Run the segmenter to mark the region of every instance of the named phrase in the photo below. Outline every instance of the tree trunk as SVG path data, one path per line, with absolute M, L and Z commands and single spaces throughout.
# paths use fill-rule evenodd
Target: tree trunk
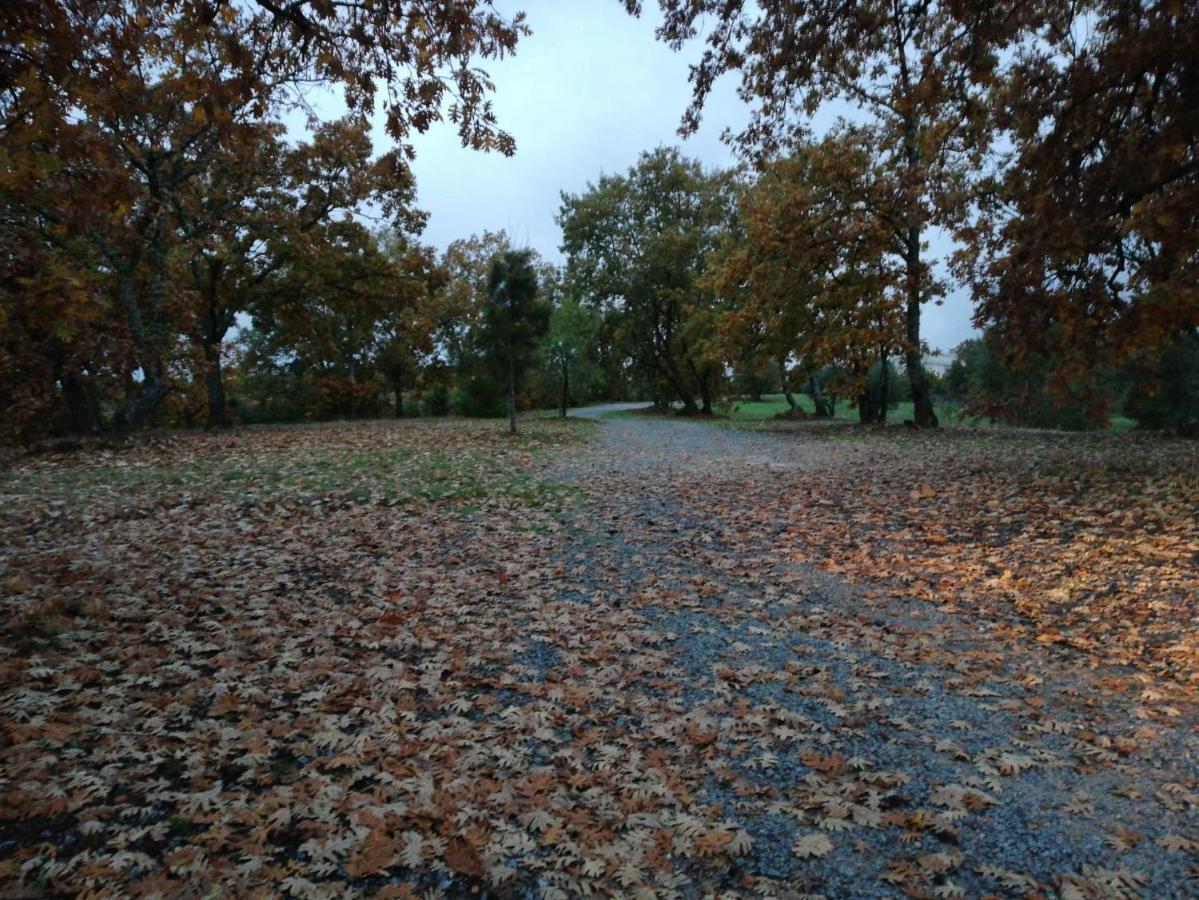
M 906 368 L 909 378 L 914 410 L 914 423 L 920 427 L 937 427 L 939 423 L 933 407 L 921 355 L 920 336 L 921 301 L 918 284 L 909 287 L 906 311 L 906 337 L 908 346 L 906 352 Z M 919 230 L 910 229 L 918 234 Z
M 508 356 L 508 413 L 510 430 L 510 434 L 517 435 L 516 418 L 515 391 L 515 363 L 514 356 L 510 350 Z
M 224 428 L 228 426 L 228 420 L 226 408 L 226 397 L 223 382 L 223 374 L 219 343 L 205 343 L 203 350 L 205 365 L 205 381 L 207 396 L 207 429 Z
M 701 414 L 709 416 L 713 414 L 712 398 L 713 390 L 712 392 L 710 373 L 705 371 L 704 377 L 697 377 L 701 396 Z
M 561 364 L 561 382 L 560 403 L 559 410 L 560 418 L 567 418 L 567 413 L 569 390 L 569 366 L 564 360 Z
M 95 399 L 89 391 L 81 376 L 76 372 L 71 372 L 61 378 L 65 401 L 67 405 L 71 430 L 79 434 L 94 434 L 101 430 L 100 414 Z
M 403 393 L 403 368 L 397 365 L 390 368 L 390 378 L 394 395 L 394 418 L 398 419 L 403 418 L 404 414 Z
M 706 366 L 702 374 L 690 357 L 685 343 L 683 343 L 684 361 L 700 394 L 701 407 L 697 412 L 693 398 L 689 402 L 690 409 L 686 410 L 689 401 L 685 401 L 685 411 L 695 414 L 712 415 L 712 393 L 709 381 L 709 373 Z
M 152 321 L 149 327 L 145 325 L 139 305 L 133 275 L 133 265 L 126 260 L 117 264 L 118 284 L 118 295 L 125 311 L 137 352 L 137 358 L 143 379 L 130 386 L 113 416 L 112 425 L 118 431 L 132 429 L 153 412 L 170 391 L 163 377 L 161 362 L 161 344 L 158 339 L 162 324 Z M 161 289 L 157 282 L 159 276 L 155 275 L 152 282 L 156 288 Z M 165 268 L 165 259 L 159 259 L 158 263 Z
M 653 374 L 653 410 L 661 412 L 665 412 L 669 410 L 670 404 L 664 397 L 663 386 L 658 376 L 656 368 Z
M 932 404 L 921 356 L 921 314 L 922 298 L 921 227 L 915 220 L 916 213 L 913 209 L 909 214 L 909 222 L 904 239 L 904 254 L 907 294 L 905 314 L 906 322 L 906 367 L 909 379 L 914 409 L 914 423 L 919 427 L 935 427 L 939 424 Z M 910 114 L 905 123 L 905 144 L 909 177 L 915 177 L 920 165 L 917 124 Z
M 889 359 L 887 353 L 882 353 L 880 360 L 879 399 L 876 414 L 876 421 L 880 424 L 885 424 L 887 419 L 889 386 Z
M 790 390 L 784 360 L 780 359 L 778 362 L 779 378 L 782 391 L 790 410 L 793 411 L 798 408 L 798 404 Z
M 863 425 L 872 424 L 876 421 L 873 394 L 868 385 L 866 389 L 859 395 L 857 400 L 859 415 L 859 424 Z
M 678 398 L 682 401 L 684 414 L 693 415 L 698 411 L 693 394 L 686 380 L 678 370 L 677 364 L 671 355 L 668 347 L 659 352 L 662 371 Z
M 113 418 L 113 425 L 119 432 L 132 429 L 153 412 L 170 392 L 170 387 L 156 378 L 143 380 L 128 393 L 118 408 Z
M 814 374 L 809 374 L 808 381 L 809 394 L 812 398 L 815 409 L 814 415 L 818 418 L 831 418 L 834 413 L 834 409 L 832 405 L 824 394 L 818 380 Z
M 790 410 L 795 411 L 799 406 L 792 393 L 788 387 L 785 384 L 783 388 L 783 393 Z
M 862 388 L 856 398 L 859 417 L 859 424 L 864 425 L 873 424 L 875 420 L 875 412 L 876 392 L 871 384 L 870 373 L 870 366 L 854 363 L 851 370 L 856 380 L 861 379 Z

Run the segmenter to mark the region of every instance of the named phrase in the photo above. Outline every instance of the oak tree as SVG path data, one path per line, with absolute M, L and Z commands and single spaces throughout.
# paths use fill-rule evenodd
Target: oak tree
M 1104 1 L 1084 5 L 1037 3 L 1045 26 L 1027 37 L 998 87 L 994 107 L 1012 151 L 980 205 L 980 214 L 958 263 L 973 281 L 979 300 L 977 322 L 1001 339 L 1006 356 L 1018 367 L 1044 357 L 1053 387 L 1063 394 L 1101 362 L 1151 376 L 1163 355 L 1199 335 L 1199 57 L 1199 9 L 1193 3 Z M 1100 391 L 1083 398 L 1095 418 L 1104 419 L 1110 402 Z
M 659 0 L 665 19 L 657 34 L 677 50 L 706 30 L 704 54 L 691 70 L 693 101 L 682 121 L 683 134 L 697 130 L 704 104 L 717 79 L 726 73 L 739 72 L 739 94 L 753 105 L 745 130 L 728 137 L 752 158 L 769 158 L 805 131 L 809 117 L 830 99 L 844 100 L 868 116 L 887 165 L 881 170 L 904 200 L 893 229 L 905 270 L 906 361 L 918 425 L 937 425 L 921 358 L 921 310 L 935 293 L 925 246 L 929 228 L 958 223 L 963 211 L 962 172 L 986 149 L 986 96 L 1001 51 L 1019 30 L 1023 4 L 1003 1 L 986 4 L 876 0 L 850 4 L 828 0 L 799 4 L 782 0 L 762 0 L 754 4 L 721 0 Z M 624 0 L 629 12 L 640 13 L 639 0 Z
M 150 415 L 167 392 L 181 361 L 178 336 L 187 331 L 203 349 L 211 372 L 220 333 L 228 330 L 228 305 L 196 325 L 188 308 L 193 292 L 210 288 L 209 263 L 226 253 L 206 249 L 247 237 L 231 212 L 229 172 L 239 179 L 255 168 L 253 160 L 275 115 L 297 104 L 304 105 L 313 129 L 320 121 L 303 101 L 303 91 L 316 86 L 340 87 L 352 117 L 360 119 L 381 104 L 396 148 L 376 162 L 402 187 L 408 181 L 409 136 L 448 115 L 467 146 L 510 153 L 514 142 L 497 127 L 487 96 L 491 83 L 472 61 L 505 56 L 527 30 L 520 15 L 507 19 L 485 2 L 418 3 L 365 0 L 352 4 L 208 0 L 124 1 L 56 0 L 46 3 L 18 0 L 0 12 L 3 44 L 0 56 L 0 182 L 5 187 L 4 244 L 38 276 L 9 282 L 4 293 L 5 317 L 19 320 L 31 341 L 6 341 L 17 359 L 4 358 L 4 379 L 33 376 L 42 396 L 27 409 L 56 405 L 45 389 L 67 398 L 104 380 L 113 395 L 73 404 L 77 426 L 95 422 L 103 406 L 107 423 L 130 426 Z M 110 338 L 83 340 L 92 327 L 58 328 L 69 340 L 47 330 L 32 309 L 59 276 L 72 285 L 53 294 L 79 300 L 63 306 L 57 321 L 104 322 Z M 32 390 L 6 383 L 4 393 L 28 396 Z M 201 315 L 214 306 L 197 299 Z M 179 260 L 199 260 L 194 272 Z
M 901 269 L 888 255 L 892 234 L 880 212 L 888 199 L 877 195 L 871 148 L 860 131 L 846 130 L 816 143 L 800 144 L 791 155 L 769 164 L 740 200 L 738 225 L 727 233 L 714 257 L 710 278 L 717 294 L 726 300 L 716 331 L 724 338 L 727 358 L 734 361 L 763 360 L 774 365 L 791 409 L 798 407 L 790 389 L 796 380 L 807 385 L 819 415 L 831 415 L 831 406 L 823 395 L 822 372 L 834 366 L 840 373 L 833 386 L 856 397 L 862 422 L 882 421 L 887 407 L 869 389 L 869 372 L 875 367 L 886 373 L 888 356 L 903 345 L 903 283 Z
M 579 195 L 563 194 L 558 220 L 563 230 L 567 274 L 584 299 L 618 320 L 627 351 L 639 364 L 665 381 L 687 412 L 710 411 L 724 367 L 715 347 L 707 343 L 702 320 L 715 303 L 714 295 L 702 282 L 708 255 L 731 219 L 735 202 L 734 179 L 729 173 L 710 173 L 672 148 L 660 148 L 644 155 L 625 175 L 604 176 Z

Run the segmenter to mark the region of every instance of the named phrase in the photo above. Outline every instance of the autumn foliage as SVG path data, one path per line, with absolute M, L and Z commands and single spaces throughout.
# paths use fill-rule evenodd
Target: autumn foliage
M 178 384 L 181 371 L 208 385 L 210 424 L 225 423 L 221 346 L 238 315 L 252 312 L 257 302 L 300 287 L 279 282 L 300 260 L 337 258 L 326 272 L 339 270 L 354 251 L 350 215 L 371 200 L 402 233 L 418 224 L 404 139 L 444 116 L 447 94 L 457 97 L 448 114 L 468 146 L 512 152 L 512 140 L 497 128 L 484 99 L 489 83 L 464 61 L 509 53 L 525 30 L 520 18 L 510 21 L 473 3 L 440 4 L 435 12 L 419 4 L 156 2 L 81 2 L 7 4 L 3 13 L 5 62 L 0 118 L 3 164 L 5 272 L 0 392 L 7 410 L 5 429 L 20 436 L 62 428 L 79 432 L 129 428 L 149 419 Z M 317 84 L 340 89 L 351 113 L 340 122 L 311 121 L 310 139 L 294 147 L 283 140 L 279 118 L 294 105 L 295 90 Z M 378 156 L 370 147 L 367 118 L 379 100 L 395 147 Z M 340 272 L 322 282 L 325 291 L 345 291 Z

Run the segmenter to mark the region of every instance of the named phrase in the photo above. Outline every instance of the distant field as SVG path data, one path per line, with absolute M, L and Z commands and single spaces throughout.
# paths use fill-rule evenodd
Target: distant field
M 783 394 L 763 395 L 763 401 L 734 400 L 718 407 L 719 412 L 736 421 L 757 421 L 771 418 L 788 410 L 788 405 Z M 900 422 L 914 418 L 913 405 L 909 400 L 888 409 L 888 422 Z M 839 402 L 835 409 L 835 419 L 858 422 L 857 408 L 846 402 Z M 939 419 L 943 422 L 957 421 L 958 404 L 940 403 L 935 406 Z M 816 409 L 809 396 L 795 393 L 795 400 L 805 412 L 812 415 Z
M 768 420 L 788 410 L 788 405 L 783 394 L 766 394 L 761 401 L 738 399 L 718 403 L 715 407 L 716 414 L 735 422 L 758 422 Z M 935 403 L 936 414 L 942 425 L 960 424 L 975 427 L 991 427 L 995 424 L 986 417 L 962 416 L 959 403 L 951 402 Z M 888 423 L 900 423 L 914 419 L 913 403 L 905 400 L 888 409 L 887 419 Z M 837 404 L 834 418 L 841 421 L 858 422 L 857 408 L 850 403 L 842 401 Z M 1135 420 L 1121 416 L 1113 416 L 1109 423 L 1109 430 L 1120 432 L 1131 431 L 1135 426 Z M 804 411 L 810 415 L 815 413 L 814 404 L 806 394 L 793 394 L 795 400 Z M 617 417 L 637 415 L 636 410 L 608 414 Z

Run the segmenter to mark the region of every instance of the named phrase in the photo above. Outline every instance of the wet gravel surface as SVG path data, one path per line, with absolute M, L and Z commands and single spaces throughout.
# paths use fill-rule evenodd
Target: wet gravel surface
M 754 503 L 737 491 L 737 474 L 758 466 L 789 473 L 828 466 L 861 449 L 836 441 L 798 441 L 791 435 L 750 432 L 687 421 L 624 418 L 604 420 L 594 445 L 560 466 L 555 476 L 582 487 L 588 498 L 571 517 L 571 536 L 562 561 L 575 576 L 574 600 L 631 608 L 671 648 L 676 668 L 692 677 L 683 698 L 695 710 L 736 707 L 741 716 L 790 714 L 795 748 L 772 746 L 765 765 L 741 756 L 728 762 L 737 779 L 760 789 L 754 796 L 712 778 L 696 803 L 720 807 L 753 837 L 753 847 L 725 880 L 734 891 L 843 897 L 956 896 L 1186 897 L 1199 895 L 1199 859 L 1194 848 L 1168 849 L 1168 835 L 1196 839 L 1199 746 L 1193 709 L 1158 715 L 1109 683 L 1130 680 L 1128 671 L 1085 669 L 1039 645 L 998 646 L 959 612 L 845 583 L 833 576 L 788 563 L 771 549 L 772 522 L 753 534 L 736 533 L 687 505 L 679 486 L 709 485 L 732 505 Z M 878 790 L 893 819 L 848 829 L 836 814 L 825 820 L 833 850 L 802 860 L 791 849 L 797 838 L 812 831 L 810 811 L 796 813 L 807 785 L 851 797 L 853 773 L 887 773 Z M 840 761 L 831 775 L 810 758 L 812 745 Z M 964 805 L 945 799 L 963 788 L 979 795 Z M 557 657 L 539 650 L 527 662 L 553 666 Z

